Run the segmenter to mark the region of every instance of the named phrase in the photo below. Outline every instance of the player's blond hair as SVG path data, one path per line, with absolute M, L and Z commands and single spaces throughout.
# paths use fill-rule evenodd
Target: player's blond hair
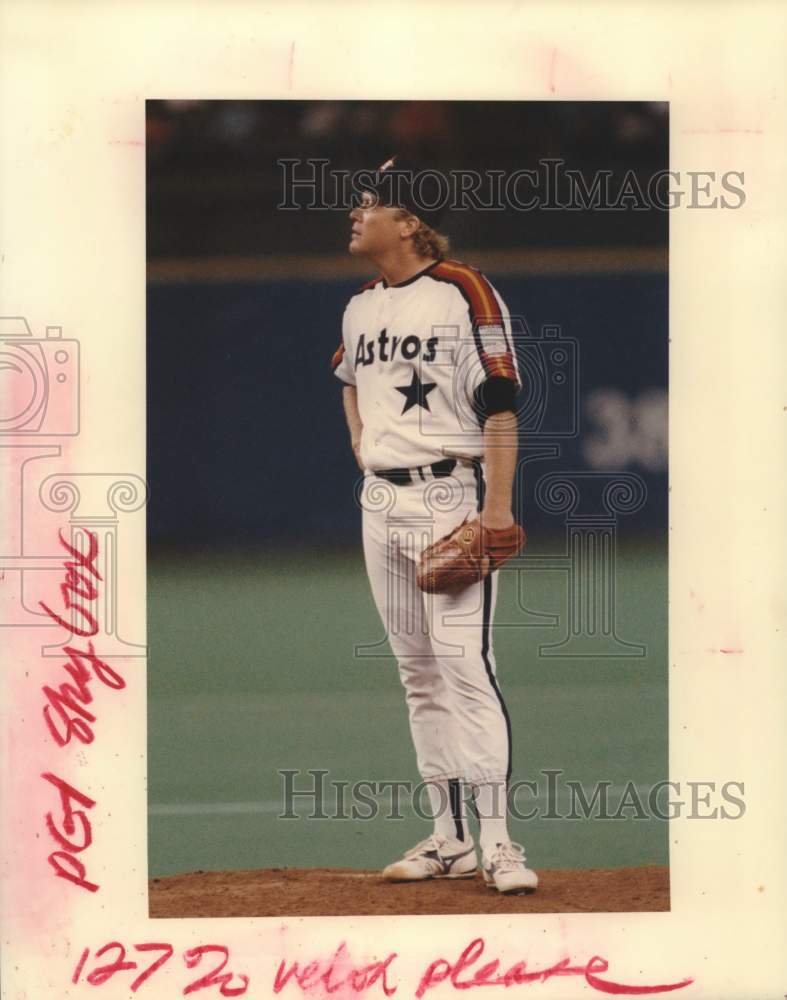
M 419 256 L 425 258 L 443 259 L 447 256 L 449 249 L 449 239 L 435 230 L 419 219 L 419 225 L 412 237 L 413 247 Z M 397 213 L 397 219 L 403 219 L 413 215 L 405 209 L 398 208 Z

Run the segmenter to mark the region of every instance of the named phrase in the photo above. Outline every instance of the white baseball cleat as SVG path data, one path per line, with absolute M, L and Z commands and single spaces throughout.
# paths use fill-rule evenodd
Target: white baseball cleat
M 432 879 L 466 879 L 475 877 L 477 869 L 477 859 L 474 845 L 471 839 L 463 841 L 439 835 L 432 835 L 406 852 L 401 860 L 394 862 L 383 869 L 382 876 L 385 880 L 392 882 L 414 881 Z
M 483 875 L 488 888 L 495 888 L 503 894 L 524 893 L 531 893 L 537 888 L 538 880 L 536 873 L 526 867 L 524 849 L 521 845 L 510 842 L 498 843 L 490 852 L 483 855 Z

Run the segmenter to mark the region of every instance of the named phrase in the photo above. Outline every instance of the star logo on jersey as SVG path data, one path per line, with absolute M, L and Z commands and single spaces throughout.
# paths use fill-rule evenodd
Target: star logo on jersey
M 436 387 L 436 383 L 422 383 L 419 378 L 417 372 L 413 371 L 413 375 L 412 380 L 409 386 L 399 387 L 395 387 L 398 392 L 402 393 L 405 397 L 405 402 L 402 414 L 406 413 L 410 409 L 417 405 L 423 408 L 428 412 L 431 412 L 427 396 Z

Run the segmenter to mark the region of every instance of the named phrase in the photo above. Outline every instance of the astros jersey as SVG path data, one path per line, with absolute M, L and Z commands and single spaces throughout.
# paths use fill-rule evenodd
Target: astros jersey
M 356 386 L 362 427 L 361 458 L 367 469 L 409 468 L 433 463 L 449 455 L 474 457 L 483 455 L 483 414 L 479 408 L 479 394 L 489 382 L 521 387 L 513 345 L 509 313 L 500 295 L 479 271 L 452 259 L 437 262 L 400 284 L 388 285 L 382 277 L 369 282 L 350 298 L 343 317 L 342 342 L 333 359 L 334 374 L 345 384 Z

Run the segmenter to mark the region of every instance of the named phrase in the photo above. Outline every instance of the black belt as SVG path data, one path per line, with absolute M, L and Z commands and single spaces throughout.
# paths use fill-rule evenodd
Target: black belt
M 450 476 L 458 464 L 456 459 L 446 459 L 427 466 L 419 466 L 414 469 L 400 468 L 373 471 L 375 476 L 386 480 L 396 485 L 408 485 L 420 481 L 426 481 L 425 472 L 430 471 L 434 478 L 444 478 Z

